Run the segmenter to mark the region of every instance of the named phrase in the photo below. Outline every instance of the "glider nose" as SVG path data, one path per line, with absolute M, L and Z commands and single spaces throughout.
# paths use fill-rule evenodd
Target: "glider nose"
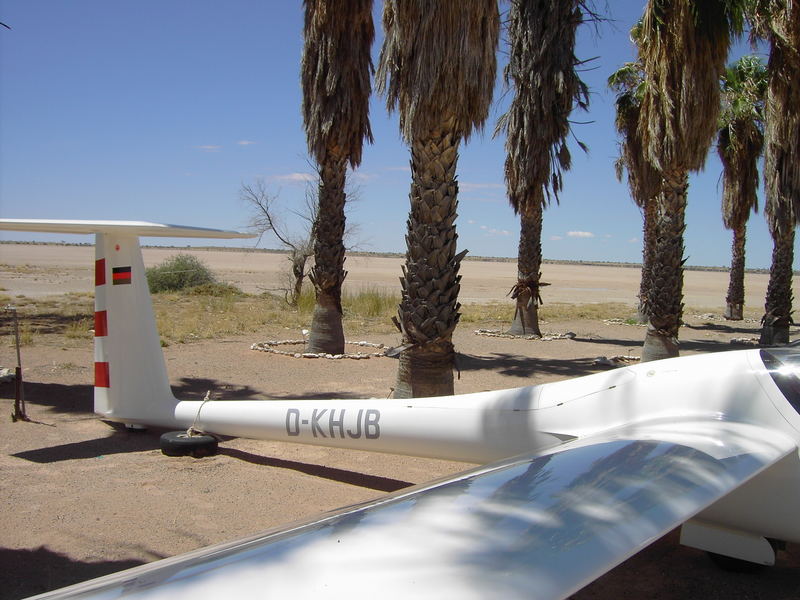
M 760 350 L 760 356 L 771 377 L 781 392 L 797 413 L 800 414 L 800 347 L 795 343 L 788 346 L 763 349 Z

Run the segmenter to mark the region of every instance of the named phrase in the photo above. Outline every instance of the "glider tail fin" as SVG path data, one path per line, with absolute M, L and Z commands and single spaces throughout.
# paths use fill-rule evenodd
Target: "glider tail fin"
M 94 411 L 103 417 L 130 425 L 147 424 L 168 426 L 173 424 L 174 408 L 177 402 L 171 391 L 152 306 L 138 236 L 130 233 L 96 233 L 95 280 Z
M 108 419 L 132 425 L 150 425 L 173 426 L 177 423 L 174 412 L 177 401 L 171 391 L 156 325 L 138 236 L 178 238 L 204 238 L 227 239 L 255 237 L 250 233 L 138 221 L 101 221 L 0 218 L 0 230 L 51 233 L 96 234 L 95 279 L 94 409 L 96 413 Z

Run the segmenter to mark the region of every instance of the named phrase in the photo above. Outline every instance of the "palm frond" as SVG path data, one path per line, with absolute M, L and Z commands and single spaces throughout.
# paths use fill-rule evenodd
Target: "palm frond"
M 372 0 L 304 0 L 305 9 L 303 57 L 301 67 L 301 80 L 303 91 L 302 110 L 309 151 L 320 164 L 324 163 L 329 153 L 334 152 L 338 158 L 347 159 L 353 168 L 360 164 L 364 140 L 373 141 L 369 118 L 369 100 L 371 93 L 371 77 L 374 70 L 369 50 L 375 37 L 372 16 Z
M 742 0 L 648 0 L 642 21 L 639 43 L 639 55 L 646 76 L 640 116 L 642 141 L 649 160 L 662 171 L 668 166 L 686 171 L 702 169 L 713 136 L 716 132 L 719 109 L 719 80 L 723 71 L 732 35 L 741 30 Z
M 750 17 L 755 34 L 770 42 L 770 54 L 768 64 L 769 81 L 765 111 L 765 121 L 764 177 L 766 192 L 765 214 L 773 236 L 785 236 L 795 225 L 795 218 L 800 215 L 800 87 L 797 83 L 800 79 L 800 3 L 796 0 L 755 0 Z
M 551 193 L 557 201 L 563 184 L 562 172 L 571 168 L 571 157 L 567 144 L 570 127 L 569 116 L 575 106 L 586 110 L 589 101 L 588 89 L 577 74 L 578 59 L 574 55 L 576 30 L 583 21 L 580 0 L 558 1 L 512 0 L 508 20 L 510 55 L 504 74 L 506 84 L 514 89 L 514 97 L 508 110 L 498 121 L 498 129 L 507 132 L 505 174 L 509 199 L 516 212 L 524 209 L 524 204 L 533 197 L 547 203 Z M 543 188 L 547 194 L 534 194 L 536 188 Z
M 757 189 L 759 181 L 758 161 L 763 150 L 764 136 L 763 110 L 767 86 L 767 74 L 765 65 L 758 56 L 745 56 L 727 67 L 721 81 L 721 106 L 717 151 L 723 165 L 723 195 L 722 206 L 723 222 L 726 228 L 734 230 L 741 228 L 746 223 L 751 211 L 758 209 Z
M 751 120 L 744 119 L 730 123 L 719 130 L 717 150 L 723 166 L 723 197 L 722 204 L 723 222 L 726 228 L 735 229 L 748 221 L 750 212 L 759 210 L 757 192 L 759 182 L 758 161 L 762 151 L 764 138 L 761 129 Z M 736 137 L 736 143 L 731 142 L 732 137 Z
M 644 75 L 639 61 L 624 64 L 608 78 L 608 86 L 618 94 L 615 103 L 616 112 L 615 126 L 621 138 L 620 154 L 615 164 L 615 169 L 618 180 L 622 180 L 623 171 L 627 170 L 629 187 L 633 201 L 641 208 L 659 193 L 661 188 L 661 174 L 646 158 L 641 139 L 639 117 L 644 89 Z
M 443 124 L 461 138 L 467 139 L 474 129 L 481 129 L 488 114 L 495 81 L 497 44 L 499 33 L 499 14 L 496 0 L 436 0 L 385 0 L 383 14 L 384 42 L 380 54 L 376 85 L 379 92 L 385 96 L 388 109 L 399 111 L 401 133 L 411 143 L 417 134 L 442 130 Z

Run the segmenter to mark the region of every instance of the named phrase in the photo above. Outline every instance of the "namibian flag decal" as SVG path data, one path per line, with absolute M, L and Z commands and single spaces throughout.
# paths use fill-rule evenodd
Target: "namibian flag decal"
M 130 265 L 125 267 L 112 267 L 112 279 L 113 285 L 131 284 L 131 269 Z

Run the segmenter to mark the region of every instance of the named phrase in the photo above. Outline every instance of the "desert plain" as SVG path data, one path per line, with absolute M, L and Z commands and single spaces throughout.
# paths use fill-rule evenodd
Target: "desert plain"
M 93 357 L 91 336 L 67 339 L 55 328 L 42 328 L 21 351 L 28 422 L 12 422 L 14 383 L 0 383 L 0 503 L 0 598 L 18 599 L 186 551 L 277 527 L 472 467 L 461 463 L 231 438 L 222 440 L 219 455 L 200 459 L 164 456 L 159 449 L 159 430 L 131 433 L 92 414 Z M 305 359 L 250 350 L 253 342 L 299 338 L 302 332 L 267 323 L 258 332 L 168 345 L 163 349 L 174 393 L 181 398 L 200 399 L 208 392 L 219 398 L 349 398 L 390 396 L 396 375 L 397 361 L 386 357 L 352 360 Z M 506 322 L 461 323 L 453 338 L 458 356 L 456 393 L 515 387 L 583 375 L 611 368 L 601 357 L 638 357 L 645 329 L 619 320 L 573 317 L 542 322 L 543 333 L 574 333 L 571 339 L 534 340 L 477 335 L 476 329 L 502 329 Z M 778 554 L 777 566 L 750 574 L 720 572 L 702 552 L 680 546 L 673 531 L 578 593 L 575 599 L 657 598 L 665 600 L 704 598 L 787 600 L 800 598 L 800 547 L 792 544 Z M 746 321 L 730 322 L 721 319 L 728 279 L 726 271 L 689 271 L 685 274 L 685 322 L 680 335 L 682 354 L 743 348 L 757 339 L 768 274 L 747 273 Z M 0 290 L 4 304 L 20 303 L 19 319 L 25 323 L 24 299 L 42 299 L 70 293 L 92 294 L 94 250 L 91 246 L 0 244 Z M 634 315 L 640 270 L 616 265 L 545 264 L 543 270 L 545 305 L 622 304 Z M 251 294 L 281 293 L 288 263 L 283 254 L 241 250 L 144 248 L 145 263 L 150 267 L 179 252 L 196 254 L 223 280 Z M 517 275 L 514 262 L 465 261 L 462 266 L 461 303 L 510 303 L 506 296 Z M 347 289 L 397 290 L 402 258 L 358 255 L 347 257 Z M 16 366 L 10 313 L 3 311 L 0 367 Z M 398 333 L 346 331 L 347 338 L 396 346 Z

